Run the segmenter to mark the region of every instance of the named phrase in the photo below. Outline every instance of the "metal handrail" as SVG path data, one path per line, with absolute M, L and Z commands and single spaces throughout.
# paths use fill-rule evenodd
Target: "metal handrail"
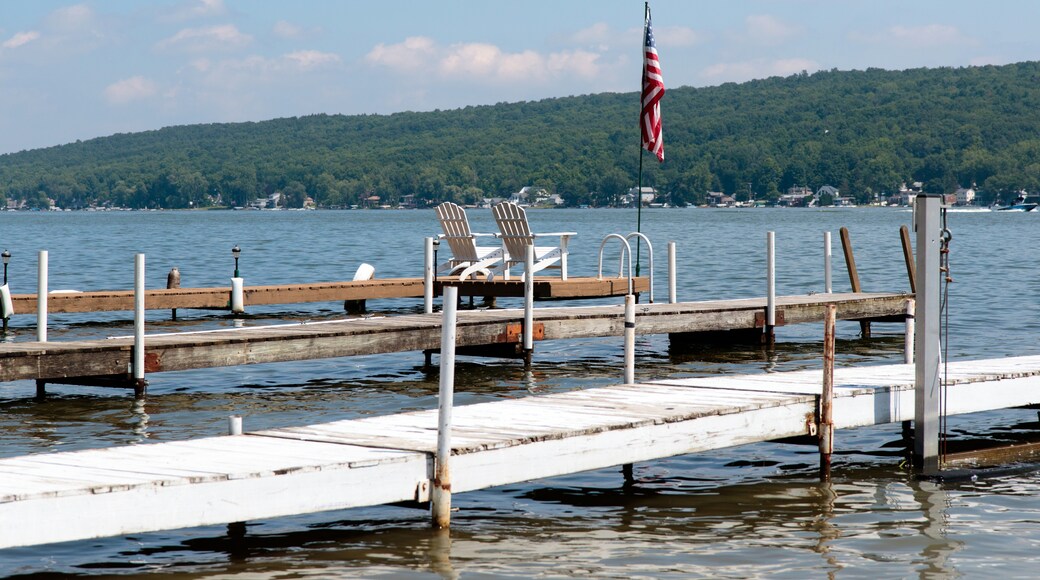
M 633 232 L 626 236 L 626 241 L 635 236 L 640 238 L 645 241 L 648 252 L 649 268 L 649 302 L 654 303 L 654 266 L 652 244 L 647 236 L 639 232 Z
M 624 261 L 627 256 L 628 262 L 628 294 L 632 294 L 634 288 L 632 262 L 632 254 L 631 247 L 626 237 L 619 234 L 612 233 L 605 236 L 601 244 L 599 251 L 599 263 L 597 279 L 602 280 L 603 278 L 602 271 L 603 251 L 608 241 L 612 238 L 616 238 L 620 240 L 623 245 L 619 269 L 618 277 L 622 277 L 624 269 Z

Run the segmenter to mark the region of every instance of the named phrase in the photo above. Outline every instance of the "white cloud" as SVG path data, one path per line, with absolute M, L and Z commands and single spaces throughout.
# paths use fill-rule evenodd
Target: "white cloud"
M 173 36 L 159 42 L 157 46 L 164 49 L 171 49 L 192 52 L 203 52 L 212 50 L 233 49 L 243 47 L 252 42 L 252 37 L 239 31 L 236 26 L 230 24 L 208 27 L 182 29 Z
M 46 21 L 49 27 L 60 30 L 80 30 L 92 26 L 94 22 L 94 14 L 91 8 L 83 4 L 79 4 L 54 10 L 47 17 Z
M 0 47 L 8 49 L 16 48 L 27 44 L 39 38 L 40 38 L 40 33 L 36 31 L 29 31 L 27 32 L 21 32 L 17 33 L 7 40 L 0 44 Z
M 662 47 L 684 47 L 696 45 L 702 41 L 701 36 L 692 29 L 688 27 L 678 26 L 666 26 L 662 27 L 654 27 L 654 35 L 657 46 Z
M 745 20 L 747 29 L 746 38 L 757 43 L 769 45 L 775 45 L 797 36 L 801 31 L 799 27 L 788 24 L 770 15 L 749 15 Z
M 407 72 L 418 70 L 428 65 L 435 57 L 436 44 L 433 39 L 426 37 L 409 37 L 404 42 L 392 45 L 378 44 L 366 55 L 365 59 L 372 64 L 386 67 L 400 71 Z
M 453 79 L 466 78 L 480 82 L 507 83 L 544 82 L 550 79 L 574 76 L 587 78 L 596 76 L 600 71 L 598 53 L 582 50 L 566 51 L 544 54 L 531 50 L 516 52 L 507 52 L 495 45 L 486 43 L 460 43 L 445 47 L 426 37 L 411 37 L 400 43 L 392 45 L 379 44 L 366 55 L 366 59 L 371 65 L 380 66 L 395 72 L 411 74 L 422 71 Z
M 224 4 L 223 0 L 189 0 L 183 2 L 164 11 L 166 20 L 175 21 L 183 21 L 208 18 L 221 17 L 227 14 L 227 10 Z
M 126 104 L 133 101 L 144 99 L 154 96 L 158 91 L 156 83 L 142 76 L 135 76 L 110 84 L 104 91 L 104 95 L 108 103 L 117 105 Z
M 299 26 L 283 20 L 276 22 L 273 28 L 273 32 L 276 37 L 289 39 L 301 37 L 303 34 L 303 29 Z
M 888 35 L 892 41 L 918 47 L 933 47 L 957 44 L 963 44 L 969 41 L 955 26 L 936 24 L 930 24 L 916 27 L 894 26 L 888 30 Z
M 760 59 L 748 61 L 724 63 L 718 63 L 710 66 L 703 70 L 701 75 L 715 82 L 741 82 L 753 79 L 765 78 L 773 76 L 787 76 L 804 71 L 814 71 L 819 69 L 819 63 L 808 59 L 793 58 L 776 60 Z
M 321 66 L 339 63 L 341 59 L 338 55 L 332 53 L 328 53 L 311 50 L 304 50 L 285 54 L 284 58 L 291 63 L 302 70 L 310 70 Z

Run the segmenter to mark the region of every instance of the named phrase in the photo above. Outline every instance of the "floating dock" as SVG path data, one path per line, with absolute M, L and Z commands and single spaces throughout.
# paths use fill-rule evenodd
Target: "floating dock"
M 148 373 L 433 349 L 440 347 L 442 317 L 438 314 L 418 314 L 208 331 L 150 335 L 145 338 L 144 371 Z M 45 382 L 127 387 L 134 346 L 132 337 L 85 341 L 0 343 L 0 378 L 1 382 L 30 379 Z M 636 332 L 640 334 L 669 334 L 678 342 L 700 333 L 726 331 L 748 331 L 761 333 L 764 329 L 766 298 L 638 305 L 636 309 Z M 898 293 L 839 293 L 778 297 L 775 304 L 777 326 L 822 321 L 828 304 L 837 305 L 837 318 L 850 320 L 895 319 L 902 321 L 910 295 Z M 616 336 L 621 338 L 624 328 L 624 308 L 621 304 L 604 306 L 535 308 L 532 332 L 534 340 L 548 340 Z M 494 346 L 498 355 L 521 352 L 523 309 L 489 309 L 458 312 L 457 343 L 461 348 Z
M 0 548 L 14 547 L 260 519 L 396 502 L 429 500 L 438 432 L 438 410 L 431 410 L 202 439 L 0 459 Z M 822 387 L 822 370 L 680 379 L 598 388 L 455 407 L 451 450 L 452 490 L 456 493 L 630 463 L 814 433 Z M 1040 403 L 1040 356 L 949 362 L 946 411 L 952 415 Z M 908 364 L 835 369 L 833 418 L 836 429 L 912 420 L 914 413 L 914 367 Z

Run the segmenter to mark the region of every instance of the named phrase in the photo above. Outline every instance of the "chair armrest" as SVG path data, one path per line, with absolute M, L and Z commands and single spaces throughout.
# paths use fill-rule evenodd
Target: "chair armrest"
M 577 232 L 547 232 L 543 233 L 536 233 L 532 234 L 535 238 L 540 237 L 550 236 L 563 237 L 567 237 L 577 235 Z

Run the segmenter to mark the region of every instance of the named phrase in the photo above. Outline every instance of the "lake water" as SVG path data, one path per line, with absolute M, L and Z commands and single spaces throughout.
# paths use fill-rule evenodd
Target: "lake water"
M 780 444 L 759 444 L 635 465 L 636 486 L 626 490 L 616 468 L 457 495 L 451 532 L 431 532 L 426 512 L 398 507 L 366 508 L 248 523 L 246 539 L 234 542 L 217 526 L 0 551 L 0 575 L 33 577 L 159 574 L 169 578 L 288 578 L 315 577 L 458 578 L 921 577 L 1036 576 L 1033 559 L 1040 544 L 1040 476 L 1033 470 L 942 484 L 913 480 L 903 468 L 899 425 L 837 432 L 833 482 L 817 482 L 815 448 Z M 134 253 L 147 254 L 147 286 L 162 289 L 170 267 L 178 266 L 184 287 L 227 285 L 234 266 L 229 249 L 241 246 L 240 270 L 248 285 L 348 280 L 361 262 L 372 263 L 378 277 L 421 276 L 423 237 L 439 233 L 433 211 L 0 213 L 0 247 L 13 253 L 8 275 L 14 293 L 35 293 L 37 251 L 49 250 L 50 289 L 131 289 Z M 36 401 L 32 382 L 0 383 L 0 457 L 222 435 L 229 414 L 243 414 L 247 431 L 436 407 L 437 375 L 424 370 L 422 353 L 395 354 L 151 375 L 148 398 L 136 401 L 128 392 L 52 385 L 46 400 Z M 655 245 L 658 301 L 666 299 L 666 242 L 677 241 L 680 301 L 764 296 L 766 230 L 776 231 L 778 294 L 823 292 L 823 231 L 833 232 L 835 292 L 849 290 L 837 229 L 849 227 L 864 290 L 907 291 L 898 227 L 911 223 L 911 211 L 888 208 L 848 209 L 645 210 L 641 227 Z M 1026 250 L 1040 224 L 1040 214 L 980 211 L 950 211 L 949 359 L 1039 354 L 1040 317 L 1028 302 L 1040 290 L 1036 264 Z M 607 385 L 622 379 L 622 341 L 618 338 L 538 343 L 531 370 L 512 360 L 460 358 L 456 376 L 456 405 Z M 776 347 L 705 348 L 690 354 L 670 355 L 666 336 L 637 339 L 637 379 L 821 368 L 822 325 L 780 327 Z M 537 231 L 573 231 L 571 275 L 596 275 L 599 246 L 605 235 L 635 230 L 635 210 L 532 210 L 528 217 Z M 164 312 L 148 312 L 149 333 L 343 317 L 340 303 L 259 307 L 238 318 L 206 311 L 181 311 L 176 323 Z M 900 362 L 903 350 L 902 325 L 875 325 L 873 339 L 862 340 L 856 323 L 839 323 L 837 365 Z M 1013 439 L 1038 428 L 1036 410 L 1010 410 L 950 419 L 950 437 Z M 131 313 L 50 315 L 50 340 L 133 334 Z M 420 312 L 421 300 L 370 301 L 370 313 Z M 16 316 L 6 340 L 35 340 L 34 317 Z M 495 231 L 489 210 L 468 210 L 475 231 Z M 604 270 L 616 272 L 618 247 L 608 243 Z

